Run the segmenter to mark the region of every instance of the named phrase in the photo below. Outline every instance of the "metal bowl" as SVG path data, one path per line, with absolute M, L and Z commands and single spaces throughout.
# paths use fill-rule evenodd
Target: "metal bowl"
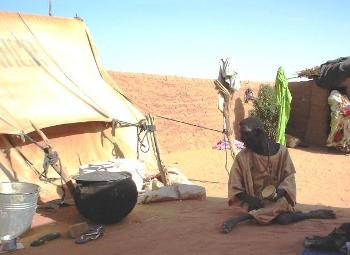
M 0 241 L 3 242 L 9 241 L 15 239 L 26 231 L 31 226 L 32 220 L 36 210 L 39 190 L 39 186 L 34 184 L 21 182 L 0 182 Z
M 263 199 L 267 199 L 269 200 L 273 199 L 276 193 L 276 189 L 275 186 L 271 185 L 266 186 L 262 191 L 261 194 Z

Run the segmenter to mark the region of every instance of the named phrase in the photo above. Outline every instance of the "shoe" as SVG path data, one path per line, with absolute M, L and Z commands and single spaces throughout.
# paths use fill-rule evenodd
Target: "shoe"
M 43 236 L 38 239 L 33 241 L 30 245 L 34 247 L 39 246 L 43 244 L 47 241 L 50 241 L 58 238 L 62 235 L 58 232 L 52 232 L 54 233 L 50 233 Z
M 104 229 L 102 225 L 98 225 L 100 226 L 92 227 L 90 228 L 88 232 L 85 233 L 78 237 L 75 241 L 75 243 L 79 244 L 83 244 L 88 242 L 92 240 L 96 240 L 97 239 L 103 235 L 103 231 Z

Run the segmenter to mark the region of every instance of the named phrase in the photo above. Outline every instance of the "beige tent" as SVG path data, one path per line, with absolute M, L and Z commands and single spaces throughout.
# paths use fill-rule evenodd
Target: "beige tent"
M 145 117 L 118 92 L 118 88 L 99 63 L 97 52 L 90 35 L 84 23 L 78 19 L 73 19 L 12 13 L 0 13 L 0 176 L 0 180 L 21 181 L 27 181 L 40 184 L 42 188 L 41 197 L 44 200 L 57 196 L 56 185 L 40 181 L 37 172 L 41 172 L 44 154 L 39 147 L 27 140 L 23 143 L 20 135 L 26 133 L 39 142 L 40 138 L 34 131 L 32 122 L 47 135 L 54 148 L 59 154 L 63 164 L 71 174 L 77 173 L 80 164 L 85 164 L 93 161 L 110 159 L 114 157 L 123 157 L 136 159 L 137 151 L 137 135 L 136 127 L 117 128 L 114 138 L 111 131 L 111 124 L 113 120 L 117 120 L 135 124 Z M 140 155 L 150 172 L 156 169 L 156 162 L 152 153 Z M 59 176 L 51 169 L 49 175 Z

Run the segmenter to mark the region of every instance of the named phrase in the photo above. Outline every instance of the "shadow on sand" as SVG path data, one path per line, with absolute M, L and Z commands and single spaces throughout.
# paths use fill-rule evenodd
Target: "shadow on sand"
M 69 225 L 84 220 L 78 213 L 75 206 L 50 211 L 39 211 L 36 217 L 37 222 L 41 218 L 50 219 L 49 223 L 40 225 L 34 222 L 34 227 L 23 236 L 21 240 L 26 244 L 35 237 L 54 231 L 59 231 L 64 234 L 61 239 L 46 243 L 40 249 L 32 248 L 27 248 L 17 254 L 35 255 L 46 254 L 54 255 L 67 254 L 81 254 L 88 255 L 96 254 L 96 250 L 90 248 L 98 246 L 99 254 L 184 254 L 298 254 L 302 249 L 302 244 L 304 237 L 312 235 L 326 235 L 335 228 L 346 222 L 350 221 L 350 208 L 338 208 L 321 205 L 311 205 L 301 204 L 297 206 L 298 210 L 307 211 L 320 208 L 333 209 L 337 215 L 337 219 L 321 220 L 308 220 L 288 225 L 269 225 L 263 226 L 250 222 L 239 224 L 230 234 L 223 234 L 219 233 L 224 220 L 242 213 L 239 208 L 228 207 L 226 198 L 209 197 L 204 201 L 198 201 L 194 200 L 163 202 L 145 205 L 137 205 L 131 213 L 123 220 L 116 224 L 106 226 L 105 235 L 100 239 L 82 246 L 76 245 L 73 240 L 69 239 L 66 234 Z

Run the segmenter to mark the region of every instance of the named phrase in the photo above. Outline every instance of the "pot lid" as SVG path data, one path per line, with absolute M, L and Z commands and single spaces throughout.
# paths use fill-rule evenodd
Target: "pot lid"
M 77 183 L 88 182 L 103 182 L 120 181 L 129 178 L 131 178 L 131 174 L 128 172 L 118 172 L 100 171 L 93 171 L 95 172 L 91 172 L 79 175 L 73 178 L 75 179 Z

